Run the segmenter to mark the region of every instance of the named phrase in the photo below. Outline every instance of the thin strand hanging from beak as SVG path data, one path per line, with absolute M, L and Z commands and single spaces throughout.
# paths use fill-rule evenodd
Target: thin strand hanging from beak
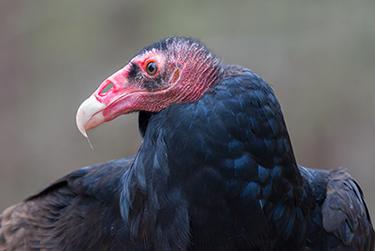
M 94 148 L 93 145 L 88 136 L 84 137 L 86 138 L 87 142 L 89 145 L 92 151 L 93 150 L 94 152 Z

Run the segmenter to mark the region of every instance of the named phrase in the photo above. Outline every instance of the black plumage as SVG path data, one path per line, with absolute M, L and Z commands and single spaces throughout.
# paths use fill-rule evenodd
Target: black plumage
M 57 181 L 38 194 L 4 211 L 1 217 L 0 234 L 0 250 L 42 249 L 47 250 L 196 250 L 347 250 L 372 251 L 374 244 L 374 233 L 361 189 L 345 170 L 322 171 L 301 167 L 297 165 L 279 103 L 269 85 L 250 70 L 237 66 L 222 65 L 221 77 L 198 101 L 174 104 L 158 112 L 141 111 L 139 115 L 139 127 L 143 137 L 143 143 L 134 157 L 109 162 L 80 169 Z M 164 45 L 163 50 L 169 49 Z

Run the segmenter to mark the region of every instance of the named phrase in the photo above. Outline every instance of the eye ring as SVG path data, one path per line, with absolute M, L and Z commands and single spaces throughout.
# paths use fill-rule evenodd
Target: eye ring
M 150 75 L 152 76 L 155 75 L 158 69 L 156 62 L 152 61 L 148 63 L 147 62 L 146 68 L 146 72 Z

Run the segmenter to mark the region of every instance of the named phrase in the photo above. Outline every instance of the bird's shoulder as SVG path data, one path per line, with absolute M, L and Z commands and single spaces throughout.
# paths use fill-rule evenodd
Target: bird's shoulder
M 79 248 L 78 246 L 84 244 L 85 235 L 99 240 L 99 231 L 95 231 L 96 224 L 105 226 L 107 222 L 112 227 L 108 231 L 117 231 L 114 221 L 114 216 L 118 210 L 114 197 L 118 196 L 117 192 L 122 175 L 128 168 L 132 162 L 132 158 L 126 159 L 116 160 L 101 164 L 85 167 L 75 171 L 59 179 L 38 193 L 28 198 L 22 202 L 4 210 L 0 217 L 0 250 L 28 250 L 33 248 L 62 249 L 62 245 L 68 246 L 65 240 L 60 239 L 62 231 L 71 234 L 72 236 L 63 235 L 67 238 L 69 237 L 77 241 L 75 246 L 74 241 L 70 242 L 71 247 Z M 98 215 L 102 215 L 101 219 L 93 220 Z M 80 226 L 84 231 L 79 231 Z
M 272 168 L 278 165 L 295 165 L 295 159 L 280 104 L 271 86 L 262 78 L 250 70 L 240 66 L 232 65 L 228 65 L 226 72 L 222 80 L 203 97 L 200 101 L 195 104 L 196 115 L 190 118 L 189 121 L 195 121 L 196 128 L 194 132 L 209 135 L 218 140 L 214 143 L 226 143 L 227 149 L 223 149 L 232 155 L 234 149 L 241 148 L 243 153 L 248 153 L 261 165 Z M 186 113 L 181 112 L 184 117 Z M 295 171 L 293 167 L 289 169 Z M 240 145 L 244 147 L 236 147 Z M 190 111 L 186 109 L 187 113 Z

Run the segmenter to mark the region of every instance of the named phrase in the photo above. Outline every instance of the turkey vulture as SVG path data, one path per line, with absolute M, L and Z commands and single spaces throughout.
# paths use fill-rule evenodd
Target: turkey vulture
M 81 168 L 58 180 L 37 194 L 3 212 L 0 219 L 0 250 L 132 250 L 136 251 L 229 250 L 344 250 L 371 251 L 374 246 L 374 232 L 361 189 L 354 179 L 344 170 L 324 171 L 307 168 L 297 165 L 280 106 L 271 88 L 262 78 L 244 67 L 224 64 L 199 41 L 184 37 L 169 37 L 144 48 L 124 67 L 105 80 L 100 86 L 79 108 L 77 114 L 77 126 L 84 136 L 87 131 L 124 113 L 139 112 L 139 128 L 144 140 L 135 156 Z

